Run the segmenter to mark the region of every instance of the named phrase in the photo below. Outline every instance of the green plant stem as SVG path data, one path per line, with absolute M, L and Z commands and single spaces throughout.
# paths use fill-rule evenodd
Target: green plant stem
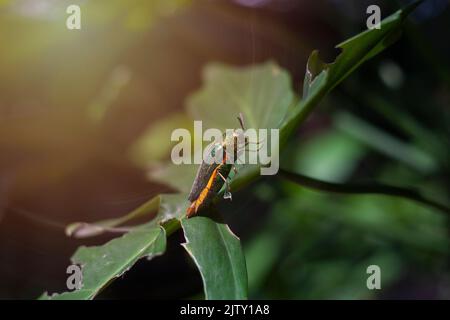
M 450 214 L 450 208 L 447 206 L 425 197 L 416 189 L 399 187 L 388 185 L 375 183 L 373 184 L 345 184 L 328 182 L 316 179 L 297 173 L 293 173 L 280 168 L 279 175 L 288 180 L 308 188 L 316 189 L 321 191 L 348 194 L 379 194 L 400 197 L 408 199 L 427 205 L 447 214 Z
M 166 232 L 166 236 L 168 237 L 176 231 L 181 228 L 181 224 L 180 220 L 176 219 L 172 219 L 162 224 L 162 226 L 165 230 Z

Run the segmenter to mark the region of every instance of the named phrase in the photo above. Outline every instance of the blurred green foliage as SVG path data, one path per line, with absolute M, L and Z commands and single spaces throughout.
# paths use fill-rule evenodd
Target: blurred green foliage
M 201 14 L 185 17 L 189 23 L 174 22 L 178 29 L 170 29 L 160 22 L 179 13 L 177 9 L 189 8 L 190 1 L 87 1 L 82 3 L 83 27 L 94 33 L 69 33 L 64 29 L 65 7 L 73 1 L 46 1 L 52 5 L 41 9 L 32 5 L 33 1 L 15 1 L 1 0 L 0 5 L 0 84 L 2 95 L 0 102 L 0 149 L 2 176 L 14 175 L 13 199 L 26 198 L 35 193 L 42 198 L 54 184 L 60 193 L 51 194 L 49 202 L 42 201 L 41 211 L 54 210 L 66 221 L 76 220 L 82 211 L 95 212 L 89 219 L 96 220 L 101 210 L 109 217 L 109 208 L 87 207 L 90 185 L 86 176 L 96 175 L 111 185 L 115 182 L 129 188 L 128 181 L 123 182 L 116 177 L 131 174 L 120 170 L 124 167 L 136 168 L 152 182 L 170 182 L 167 186 L 187 192 L 196 170 L 167 171 L 162 165 L 171 147 L 165 140 L 173 128 L 189 126 L 186 116 L 166 106 L 179 87 L 179 96 L 199 85 L 195 81 L 187 87 L 180 77 L 194 78 L 200 59 L 235 61 L 231 57 L 249 54 L 240 42 L 231 42 L 229 53 L 202 40 L 216 38 L 228 42 L 227 36 L 222 36 L 222 24 L 246 26 L 250 19 L 236 10 L 218 10 L 199 6 Z M 238 203 L 232 204 L 240 215 L 226 214 L 231 226 L 241 231 L 249 278 L 250 298 L 344 299 L 405 297 L 450 298 L 449 218 L 441 213 L 405 199 L 371 195 L 338 195 L 309 190 L 286 181 L 273 179 L 260 181 L 239 193 Z M 430 197 L 446 203 L 450 197 L 450 168 L 449 83 L 448 44 L 440 32 L 448 29 L 449 7 L 441 15 L 420 24 L 409 23 L 401 43 L 374 60 L 336 89 L 323 103 L 316 114 L 285 148 L 283 166 L 319 179 L 343 183 L 377 181 L 403 186 L 414 186 Z M 299 61 L 297 48 L 311 46 L 299 40 L 289 27 L 282 27 L 263 15 L 251 23 L 252 35 L 270 43 L 282 44 L 282 53 L 272 59 L 282 61 L 293 74 L 300 73 L 288 57 L 292 55 Z M 341 39 L 356 33 L 362 27 L 344 15 L 331 19 L 325 14 L 327 23 L 337 30 Z M 198 20 L 201 15 L 213 16 L 211 25 L 219 29 L 208 39 L 203 32 L 197 39 L 186 25 Z M 369 291 L 366 287 L 366 267 L 371 264 L 380 265 L 382 272 L 382 291 Z M 7 246 L 13 247 L 15 239 L 2 245 L 2 263 L 16 272 L 13 262 L 34 265 L 27 260 L 22 261 Z M 246 37 L 251 58 L 259 50 L 272 58 L 278 51 Z M 25 289 L 14 283 L 3 291 L 17 287 L 29 298 L 46 286 L 32 278 Z M 31 233 L 29 247 L 42 240 L 42 230 L 35 228 L 35 235 L 19 226 L 18 239 Z M 220 113 L 233 128 L 236 109 L 228 110 L 228 100 L 221 103 Z M 169 35 L 177 45 L 164 47 L 164 52 L 156 50 L 162 42 L 151 42 Z M 78 179 L 88 196 L 67 186 L 67 178 Z M 92 202 L 101 203 L 111 195 L 92 194 Z M 186 262 L 179 266 L 165 265 L 163 269 L 184 268 L 190 265 Z M 18 276 L 21 280 L 31 276 L 25 270 Z M 154 26 L 159 28 L 152 38 L 147 36 Z M 144 52 L 139 55 L 123 58 L 130 52 Z M 319 39 L 323 34 L 311 32 L 313 38 Z M 195 51 L 194 63 L 186 58 Z M 117 181 L 105 179 L 113 172 Z M 253 207 L 244 207 L 245 201 L 251 201 Z M 283 111 L 292 97 L 287 95 Z M 84 169 L 93 163 L 97 165 L 89 171 Z M 236 38 L 241 29 L 232 29 Z M 180 59 L 171 59 L 178 50 Z M 205 110 L 211 101 L 204 98 Z M 136 102 L 142 102 L 141 109 L 135 108 Z M 99 170 L 111 164 L 110 171 Z M 218 90 L 229 89 L 219 83 Z M 199 29 L 211 31 L 200 23 Z M 72 208 L 72 216 L 63 216 Z M 179 43 L 189 44 L 179 50 Z M 294 88 L 300 87 L 296 77 Z M 36 265 L 44 261 L 38 256 Z M 170 63 L 159 63 L 166 58 Z

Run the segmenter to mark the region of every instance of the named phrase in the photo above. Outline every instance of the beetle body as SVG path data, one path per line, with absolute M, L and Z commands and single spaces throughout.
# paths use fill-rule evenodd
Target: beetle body
M 213 167 L 211 174 L 205 179 L 206 183 L 204 187 L 195 189 L 199 191 L 197 196 L 194 199 L 194 187 L 192 190 L 189 199 L 192 203 L 187 212 L 187 217 L 189 217 L 196 213 L 201 209 L 210 206 L 213 200 L 225 183 L 223 178 L 227 179 L 233 165 L 224 163 L 217 165 L 208 165 L 208 172 Z M 194 186 L 199 183 L 196 178 L 194 182 Z
M 238 149 L 239 135 L 235 130 L 231 136 L 227 137 L 224 134 L 224 139 L 222 143 L 214 143 L 209 146 L 208 158 L 207 161 L 203 160 L 198 170 L 189 195 L 188 198 L 191 204 L 187 211 L 187 216 L 188 218 L 203 208 L 210 206 L 215 197 L 224 185 L 226 183 L 228 188 L 227 180 L 231 171 L 234 166 L 234 163 L 228 163 L 227 158 L 233 155 L 233 159 L 237 159 L 239 154 Z M 219 163 L 212 161 L 218 151 L 222 151 L 222 157 Z M 244 130 L 242 115 L 238 119 L 241 125 Z M 227 189 L 226 197 L 231 199 L 231 195 Z M 246 139 L 244 139 L 244 145 L 248 143 Z M 229 149 L 233 150 L 231 155 Z M 229 147 L 233 145 L 233 149 Z

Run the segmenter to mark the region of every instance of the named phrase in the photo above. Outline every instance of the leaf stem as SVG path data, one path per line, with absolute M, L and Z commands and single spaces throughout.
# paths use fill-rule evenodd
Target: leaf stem
M 344 183 L 346 184 L 328 182 L 309 177 L 301 174 L 290 172 L 284 169 L 280 169 L 279 174 L 282 177 L 288 180 L 308 188 L 316 189 L 321 191 L 348 194 L 380 194 L 404 198 L 412 200 L 434 208 L 450 215 L 450 207 L 425 197 L 417 190 L 412 188 L 406 188 L 383 184 L 376 183 L 370 184 L 358 184 Z

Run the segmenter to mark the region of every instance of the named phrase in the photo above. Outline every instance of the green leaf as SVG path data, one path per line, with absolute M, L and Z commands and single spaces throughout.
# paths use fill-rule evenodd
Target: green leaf
M 136 261 L 145 257 L 149 259 L 153 257 L 164 253 L 166 244 L 166 233 L 169 234 L 178 228 L 180 219 L 185 215 L 188 203 L 186 194 L 176 194 L 172 195 L 158 195 L 127 215 L 117 219 L 111 219 L 90 224 L 84 223 L 71 224 L 68 229 L 74 236 L 83 237 L 93 236 L 109 230 L 139 217 L 150 216 L 150 222 L 133 228 L 122 237 L 116 238 L 101 246 L 85 247 L 80 247 L 71 259 L 72 263 L 82 266 L 83 286 L 80 290 L 49 296 L 45 293 L 40 299 L 92 299 L 104 287 L 116 278 L 120 276 L 133 266 Z
M 171 162 L 162 165 L 150 171 L 148 175 L 151 181 L 154 181 L 168 186 L 180 192 L 189 193 L 196 175 L 198 169 L 198 165 L 192 164 L 176 165 Z
M 322 98 L 362 64 L 384 50 L 398 39 L 401 32 L 402 23 L 409 13 L 415 9 L 422 1 L 418 1 L 384 19 L 381 23 L 381 28 L 377 29 L 367 30 L 347 40 L 336 46 L 341 52 L 333 63 L 325 63 L 319 59 L 318 51 L 313 51 L 307 63 L 307 68 L 305 76 L 303 98 L 299 103 L 292 111 L 284 123 L 281 135 L 282 145 L 292 133 L 307 117 Z
M 166 236 L 165 231 L 162 227 L 156 226 L 143 226 L 126 234 L 119 238 L 113 239 L 104 245 L 100 246 L 87 247 L 83 246 L 78 249 L 72 258 L 72 263 L 82 266 L 83 281 L 83 285 L 81 289 L 73 292 L 67 292 L 60 294 L 55 294 L 50 296 L 45 293 L 40 299 L 60 299 L 64 300 L 79 299 L 92 299 L 109 283 L 116 278 L 122 275 L 135 264 L 136 261 L 144 257 L 150 259 L 165 252 L 166 244 Z
M 188 130 L 192 131 L 193 124 L 190 118 L 186 114 L 180 113 L 174 113 L 162 119 L 159 119 L 150 125 L 131 146 L 128 152 L 130 160 L 137 166 L 145 169 L 154 164 L 166 160 L 169 154 L 171 149 L 176 143 L 169 140 L 173 131 L 178 128 L 185 128 Z
M 76 222 L 69 225 L 66 229 L 66 235 L 78 238 L 84 238 L 98 235 L 105 232 L 112 231 L 122 231 L 123 229 L 118 229 L 117 227 L 136 219 L 148 216 L 152 226 L 157 226 L 158 224 L 162 224 L 174 219 L 179 219 L 185 214 L 188 204 L 186 194 L 161 194 L 149 200 L 128 214 L 118 218 L 99 221 L 94 223 Z
M 438 164 L 430 155 L 414 144 L 405 142 L 376 127 L 352 114 L 347 112 L 340 112 L 333 115 L 334 125 L 343 132 L 364 144 L 400 162 L 402 162 L 412 168 L 426 174 L 430 174 L 436 171 Z
M 281 166 L 299 172 L 306 172 L 312 177 L 319 179 L 325 179 L 335 182 L 342 182 L 347 180 L 365 154 L 367 149 L 362 143 L 337 130 L 329 129 L 326 132 L 315 134 L 314 137 L 300 143 L 296 142 L 289 145 L 288 155 L 284 157 L 285 161 L 282 162 Z
M 232 232 L 226 224 L 213 221 L 211 218 L 201 216 L 182 220 L 182 226 L 184 233 L 187 242 L 183 245 L 195 262 L 201 274 L 204 286 L 204 290 L 206 299 L 247 299 L 247 276 L 245 260 L 239 239 Z
M 267 62 L 263 64 L 246 67 L 234 67 L 217 64 L 209 64 L 204 71 L 204 87 L 188 99 L 187 109 L 192 118 L 203 121 L 204 128 L 217 128 L 221 130 L 238 127 L 237 116 L 242 112 L 246 127 L 255 129 L 262 128 L 278 128 L 294 100 L 291 79 L 289 73 L 273 62 Z

